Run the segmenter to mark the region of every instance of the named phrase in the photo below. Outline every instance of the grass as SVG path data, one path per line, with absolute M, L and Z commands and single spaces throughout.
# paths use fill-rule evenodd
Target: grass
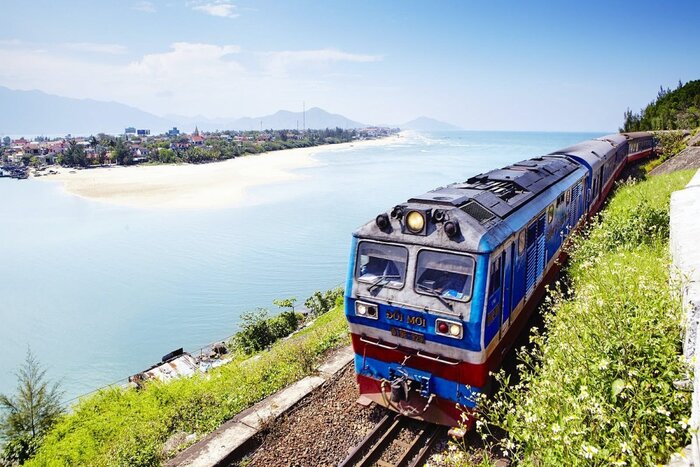
M 689 442 L 690 393 L 675 390 L 673 382 L 687 377 L 687 367 L 681 356 L 681 308 L 677 284 L 670 284 L 668 246 L 670 193 L 684 186 L 692 175 L 692 170 L 649 178 L 644 182 L 622 184 L 604 211 L 574 243 L 568 268 L 567 285 L 551 293 L 544 306 L 544 332 L 535 331 L 531 337 L 532 347 L 519 349 L 518 383 L 507 385 L 491 399 L 483 401 L 483 411 L 477 424 L 482 437 L 489 442 L 490 451 L 481 458 L 508 457 L 520 465 L 645 465 L 666 463 L 671 455 Z M 452 459 L 464 459 L 464 453 L 457 452 Z M 509 378 L 502 372 L 499 376 L 506 383 Z M 469 458 L 478 458 L 478 453 L 470 452 Z
M 291 338 L 277 343 L 268 351 L 260 353 L 258 358 L 251 359 L 241 356 L 228 364 L 201 375 L 168 383 L 151 382 L 142 390 L 108 389 L 80 401 L 71 412 L 63 417 L 44 439 L 41 448 L 28 465 L 115 465 L 132 466 L 159 465 L 168 458 L 163 449 L 164 443 L 175 433 L 194 433 L 200 438 L 217 428 L 220 424 L 267 396 L 313 372 L 316 365 L 325 351 L 348 343 L 347 326 L 341 305 L 337 305 L 334 309 L 315 320 L 311 325 Z

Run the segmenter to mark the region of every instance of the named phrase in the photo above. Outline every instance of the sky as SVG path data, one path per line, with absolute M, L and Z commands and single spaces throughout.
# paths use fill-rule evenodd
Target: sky
M 639 110 L 654 98 L 660 86 L 675 88 L 678 83 L 700 78 L 700 29 L 696 24 L 700 11 L 699 1 L 481 1 L 280 1 L 224 0 L 22 1 L 0 0 L 0 86 L 24 90 L 35 89 L 62 96 L 121 102 L 158 115 L 225 117 L 262 116 L 282 109 L 300 111 L 303 105 L 322 108 L 368 124 L 397 124 L 424 115 L 473 130 L 550 131 L 614 131 L 620 126 L 625 109 Z

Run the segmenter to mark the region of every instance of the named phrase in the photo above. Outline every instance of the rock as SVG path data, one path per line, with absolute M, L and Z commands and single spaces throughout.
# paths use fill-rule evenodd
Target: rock
M 179 449 L 179 447 L 187 441 L 188 435 L 184 432 L 180 431 L 175 433 L 169 437 L 164 444 L 162 450 L 164 457 L 168 457 L 176 453 Z
M 695 135 L 690 137 L 687 143 L 688 146 L 700 146 L 700 132 L 699 132 Z

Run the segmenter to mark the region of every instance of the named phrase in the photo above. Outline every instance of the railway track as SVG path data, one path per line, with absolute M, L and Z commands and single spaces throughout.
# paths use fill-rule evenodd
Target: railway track
M 419 421 L 395 414 L 386 414 L 372 430 L 349 454 L 338 466 L 343 467 L 360 467 L 375 465 L 381 467 L 407 467 L 422 466 L 430 453 L 432 445 L 439 437 L 444 428 L 442 427 Z

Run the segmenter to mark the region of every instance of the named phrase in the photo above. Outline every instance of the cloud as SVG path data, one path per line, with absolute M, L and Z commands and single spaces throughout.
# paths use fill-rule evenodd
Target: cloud
M 207 3 L 199 3 L 191 4 L 192 10 L 200 11 L 212 16 L 227 18 L 235 18 L 239 16 L 239 14 L 235 12 L 236 6 L 225 0 L 216 1 Z
M 155 5 L 152 2 L 144 0 L 143 1 L 139 1 L 134 4 L 130 7 L 134 10 L 143 12 L 148 13 L 155 13 L 156 11 Z
M 341 62 L 361 63 L 376 62 L 380 61 L 384 58 L 380 55 L 359 54 L 346 52 L 335 49 L 319 49 L 315 50 L 285 51 L 262 52 L 261 55 L 264 69 L 269 73 L 274 74 L 285 75 L 294 68 L 316 66 L 326 66 L 332 63 Z
M 128 51 L 125 46 L 118 44 L 97 43 L 85 42 L 69 42 L 57 44 L 58 46 L 68 50 L 83 52 L 119 55 L 124 54 Z
M 346 70 L 350 64 L 381 61 L 380 56 L 351 53 L 334 49 L 273 52 L 248 52 L 233 44 L 220 45 L 203 43 L 175 42 L 167 50 L 143 55 L 135 60 L 125 61 L 122 56 L 101 54 L 75 53 L 75 49 L 96 49 L 91 45 L 70 43 L 41 49 L 34 44 L 18 45 L 17 41 L 0 41 L 0 63 L 12 63 L 12 67 L 0 67 L 0 85 L 16 89 L 38 89 L 48 93 L 77 98 L 86 98 L 122 102 L 160 115 L 173 114 L 220 116 L 237 116 L 262 114 L 283 108 L 296 108 L 302 100 L 321 106 L 345 94 L 352 101 L 351 87 L 360 85 L 357 78 L 324 78 L 329 73 L 358 73 L 360 70 Z M 324 67 L 323 73 L 318 72 L 317 66 Z M 120 47 L 113 47 L 113 52 L 121 51 Z M 276 67 L 282 72 L 269 70 Z M 98 44 L 106 49 L 108 44 Z

